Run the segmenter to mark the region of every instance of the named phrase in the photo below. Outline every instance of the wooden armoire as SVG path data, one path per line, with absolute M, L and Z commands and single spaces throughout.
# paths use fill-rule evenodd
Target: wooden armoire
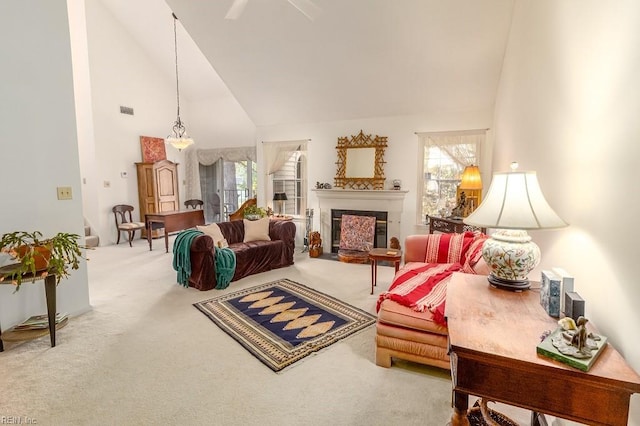
M 140 220 L 144 222 L 145 214 L 169 211 L 176 211 L 180 210 L 180 206 L 178 188 L 178 183 L 177 164 L 168 160 L 163 160 L 153 163 L 136 163 L 138 184 L 140 216 Z M 162 229 L 157 229 L 152 231 L 152 237 L 156 238 L 164 235 Z M 146 231 L 143 231 L 143 236 L 146 237 Z

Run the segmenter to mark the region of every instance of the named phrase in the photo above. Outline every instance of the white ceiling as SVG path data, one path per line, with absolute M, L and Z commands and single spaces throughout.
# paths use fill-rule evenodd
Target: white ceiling
M 513 0 L 313 0 L 322 12 L 311 22 L 286 0 L 250 0 L 238 20 L 223 19 L 233 0 L 200 1 L 177 0 L 102 0 L 126 29 L 170 75 L 174 75 L 172 9 L 179 18 L 178 37 L 180 83 L 181 91 L 189 100 L 227 95 L 229 90 L 256 125 L 288 124 L 429 113 L 485 110 L 493 107 L 511 20 Z M 184 33 L 183 24 L 191 39 Z

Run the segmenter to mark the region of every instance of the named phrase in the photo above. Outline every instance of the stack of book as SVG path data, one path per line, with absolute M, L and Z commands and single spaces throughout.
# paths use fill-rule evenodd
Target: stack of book
M 33 316 L 29 318 L 20 324 L 16 325 L 13 329 L 16 331 L 18 331 L 46 329 L 49 327 L 48 320 L 48 316 L 45 314 Z M 68 315 L 67 313 L 56 313 L 56 324 L 60 323 L 67 319 Z

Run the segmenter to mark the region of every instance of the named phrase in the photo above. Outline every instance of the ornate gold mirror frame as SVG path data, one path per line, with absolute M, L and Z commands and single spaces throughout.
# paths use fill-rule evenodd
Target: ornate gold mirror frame
M 337 153 L 337 172 L 334 181 L 335 188 L 343 188 L 365 190 L 369 189 L 380 190 L 384 189 L 384 183 L 385 179 L 384 172 L 384 152 L 387 145 L 387 137 L 383 137 L 376 135 L 373 139 L 371 135 L 364 135 L 362 129 L 359 134 L 355 136 L 338 138 L 338 143 L 336 147 Z M 347 159 L 350 151 L 352 159 L 357 152 L 355 150 L 365 148 L 375 148 L 375 155 L 372 176 L 349 176 L 347 172 Z

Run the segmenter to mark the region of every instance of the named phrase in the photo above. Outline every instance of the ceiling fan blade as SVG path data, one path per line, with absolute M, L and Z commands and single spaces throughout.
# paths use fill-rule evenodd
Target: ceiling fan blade
M 248 1 L 249 0 L 234 0 L 234 1 L 227 13 L 225 17 L 225 19 L 235 20 L 236 19 L 241 15 Z
M 289 3 L 297 9 L 311 21 L 312 21 L 321 13 L 321 9 L 310 0 L 288 0 Z

